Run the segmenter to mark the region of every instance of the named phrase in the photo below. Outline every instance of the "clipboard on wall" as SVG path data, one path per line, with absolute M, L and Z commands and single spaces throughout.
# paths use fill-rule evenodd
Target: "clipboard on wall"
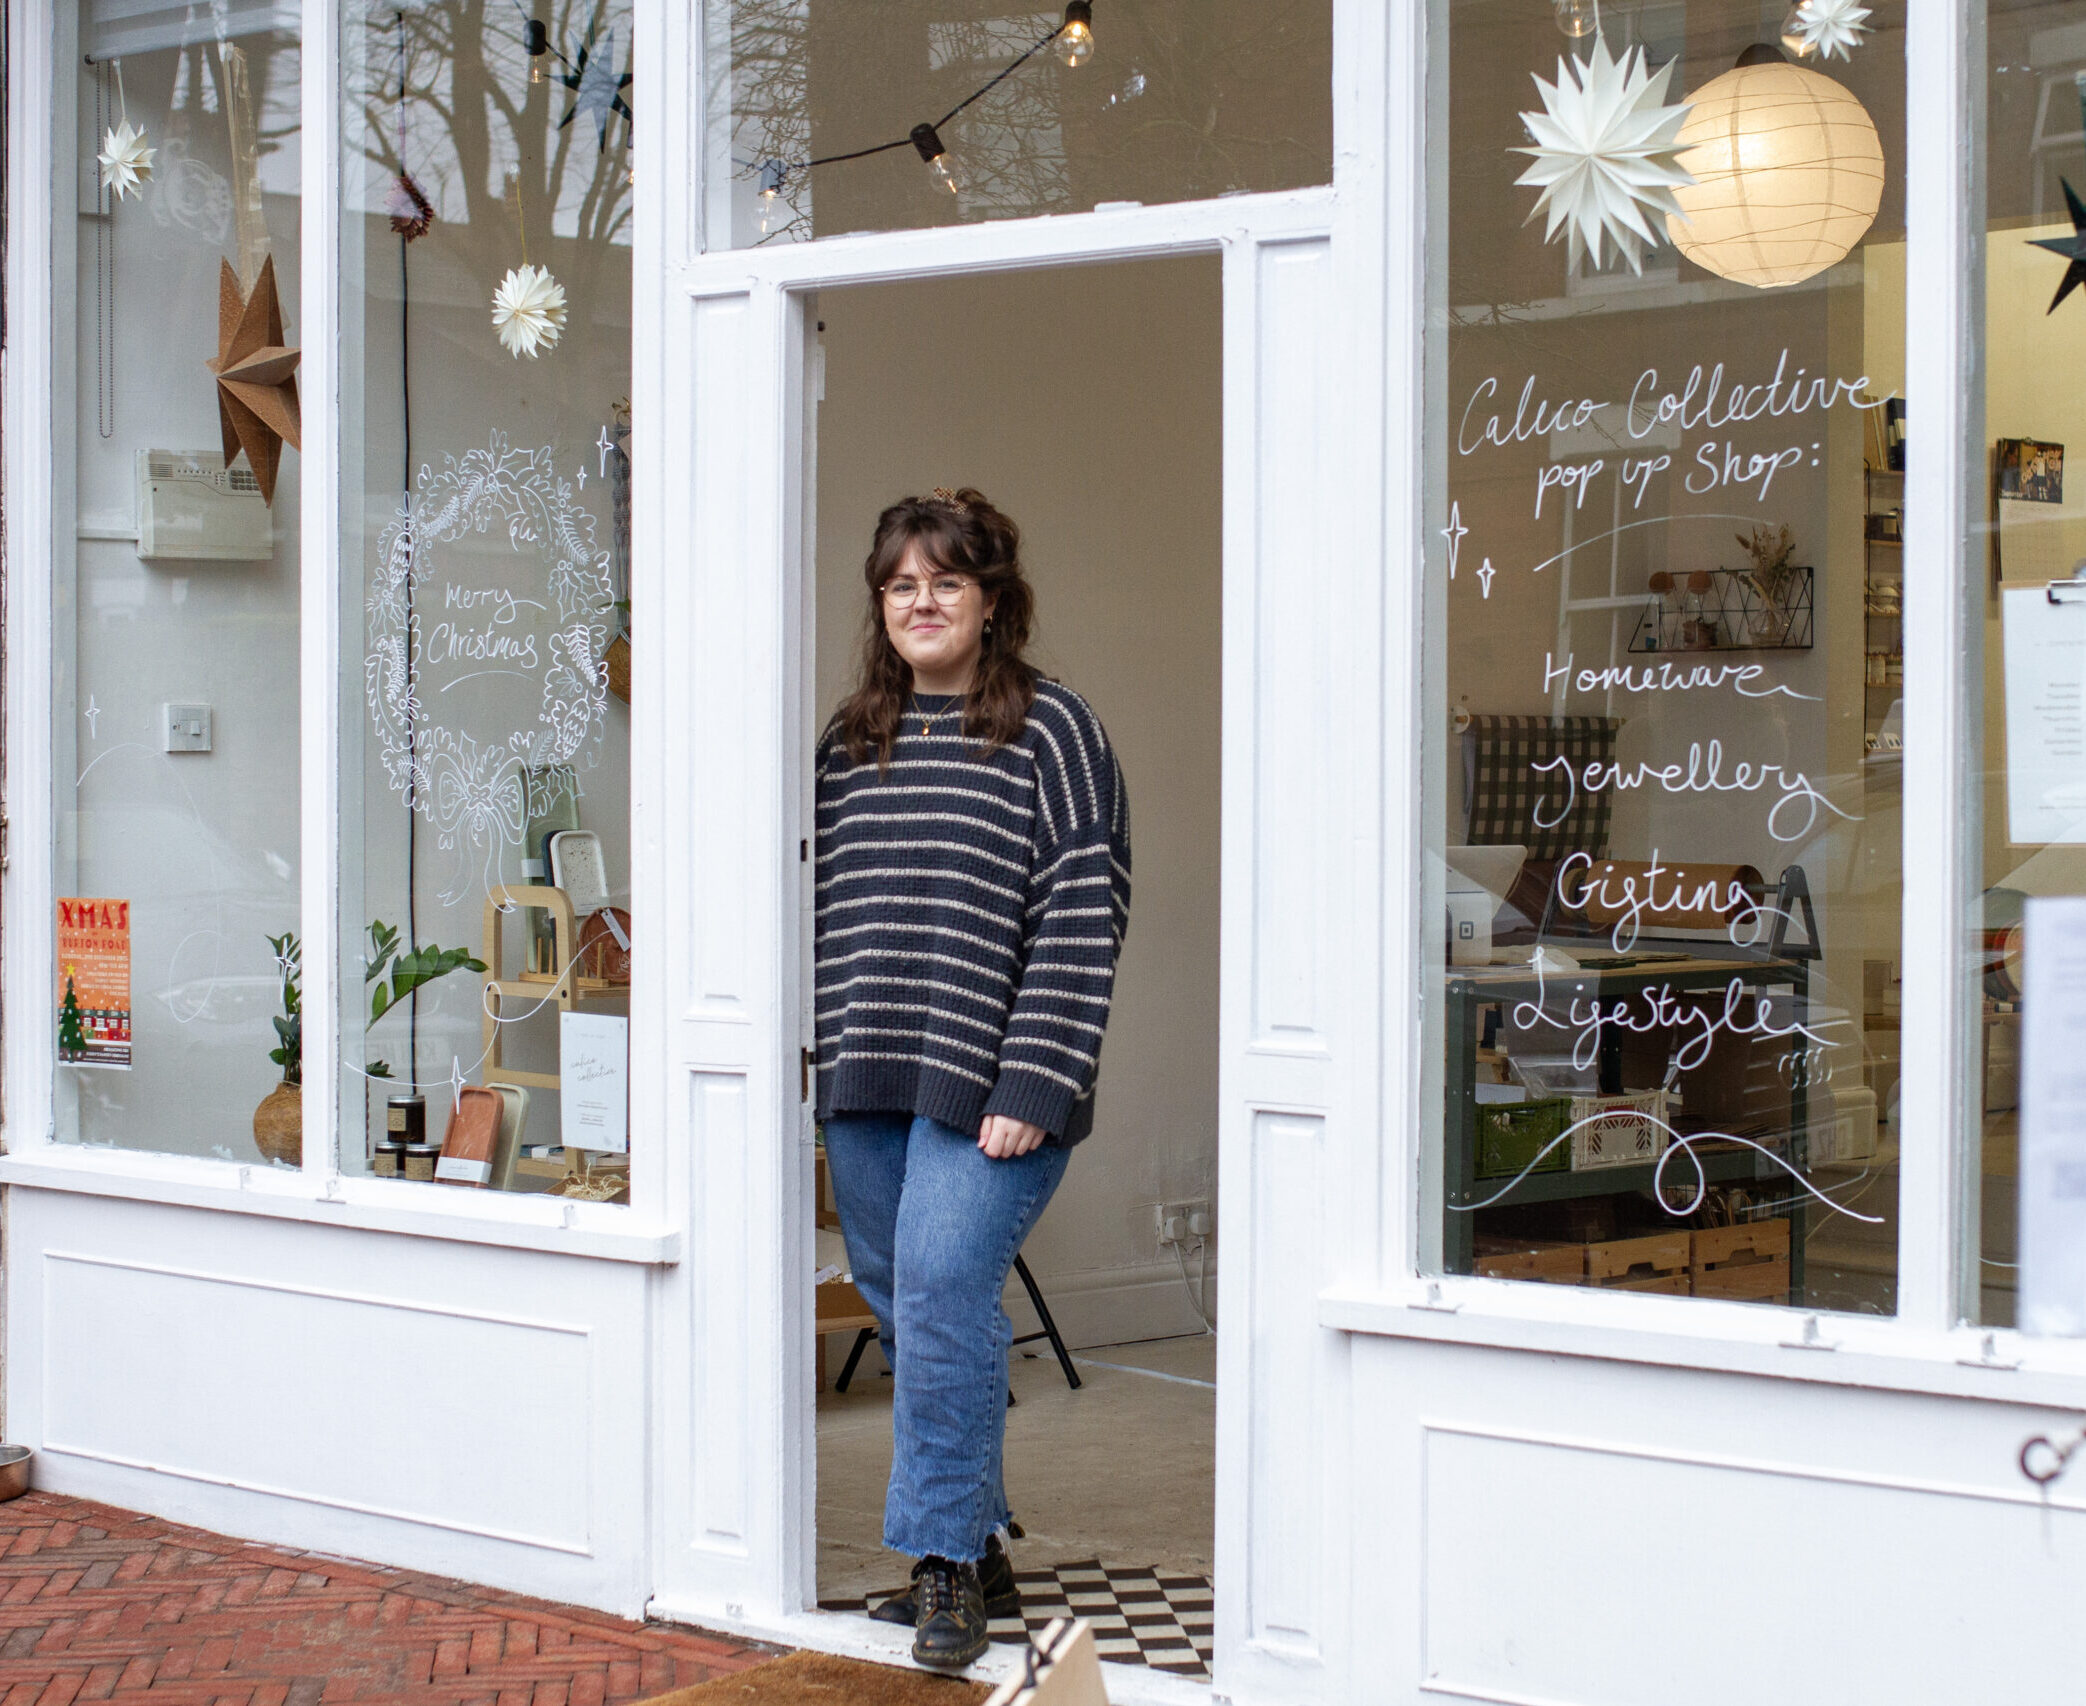
M 2008 839 L 2011 845 L 2086 845 L 2086 578 L 2070 575 L 2038 586 L 2008 585 L 2001 589 Z

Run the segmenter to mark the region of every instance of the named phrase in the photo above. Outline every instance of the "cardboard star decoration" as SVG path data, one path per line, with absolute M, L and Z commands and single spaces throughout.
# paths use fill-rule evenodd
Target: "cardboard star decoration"
M 2031 240 L 2032 245 L 2053 252 L 2070 262 L 2046 313 L 2053 313 L 2072 291 L 2086 284 L 2086 205 L 2066 179 L 2061 181 L 2074 231 L 2069 238 Z
M 216 376 L 223 449 L 227 469 L 238 453 L 244 450 L 265 502 L 271 505 L 283 443 L 301 450 L 299 405 L 294 375 L 301 351 L 284 343 L 284 328 L 272 257 L 265 259 L 251 295 L 242 295 L 237 275 L 228 261 L 220 264 L 219 354 L 207 365 Z

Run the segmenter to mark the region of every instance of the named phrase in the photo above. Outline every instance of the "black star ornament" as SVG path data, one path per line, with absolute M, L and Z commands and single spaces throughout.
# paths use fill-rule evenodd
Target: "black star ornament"
M 2047 312 L 2052 314 L 2072 291 L 2086 285 L 2086 206 L 2067 180 L 2061 180 L 2074 230 L 2069 238 L 2031 240 L 2033 245 L 2065 257 L 2069 264 Z
M 622 93 L 634 81 L 632 72 L 616 73 L 617 43 L 614 28 L 609 31 L 606 59 L 593 58 L 596 38 L 591 30 L 586 42 L 578 48 L 576 66 L 569 72 L 561 74 L 558 81 L 574 93 L 574 103 L 558 126 L 562 130 L 583 112 L 591 114 L 596 120 L 598 146 L 606 148 L 606 131 L 611 113 L 621 114 L 627 123 L 634 123 L 633 114 Z

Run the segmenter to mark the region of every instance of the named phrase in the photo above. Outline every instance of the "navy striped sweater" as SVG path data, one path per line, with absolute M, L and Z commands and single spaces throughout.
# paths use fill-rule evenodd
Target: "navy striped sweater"
M 918 695 L 903 716 L 886 775 L 873 758 L 856 765 L 831 727 L 817 753 L 816 1010 L 818 1113 L 906 1110 L 974 1134 L 989 1113 L 1040 1125 L 1057 1143 L 1075 1144 L 1092 1130 L 1094 1084 L 1131 893 L 1128 806 L 1121 772 L 1097 716 L 1077 693 L 1045 680 L 1018 741 L 984 759 L 962 732 L 960 700 Z

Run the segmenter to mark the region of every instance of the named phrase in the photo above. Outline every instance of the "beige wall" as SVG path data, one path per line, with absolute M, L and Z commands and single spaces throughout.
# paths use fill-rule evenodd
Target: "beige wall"
M 1070 1332 L 1086 1321 L 1112 1338 L 1141 1320 L 1151 1332 L 1191 1326 L 1178 1278 L 1157 1274 L 1152 1204 L 1216 1196 L 1220 690 L 1220 282 L 1215 259 L 1189 259 L 822 292 L 826 380 L 818 427 L 817 676 L 820 719 L 830 713 L 848 678 L 862 614 L 861 566 L 880 508 L 902 494 L 975 484 L 1019 521 L 1040 615 L 1035 661 L 1093 703 L 1120 754 L 1130 791 L 1135 869 L 1132 920 L 1103 1060 L 1096 1125 L 1028 1250 Z

